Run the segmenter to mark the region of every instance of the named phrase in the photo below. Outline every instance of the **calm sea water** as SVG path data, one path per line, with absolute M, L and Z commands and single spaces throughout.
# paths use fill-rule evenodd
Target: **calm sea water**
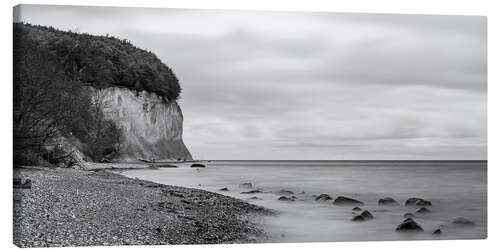
M 279 211 L 280 216 L 268 216 L 261 222 L 272 237 L 271 241 L 280 242 L 391 240 L 446 239 L 470 239 L 485 238 L 487 233 L 487 169 L 485 161 L 427 161 L 423 162 L 415 161 L 214 161 L 206 163 L 207 168 L 195 169 L 183 164 L 178 169 L 136 170 L 124 172 L 126 176 L 149 180 L 165 184 L 196 188 L 220 193 L 238 198 Z M 402 206 L 388 207 L 377 205 L 378 198 L 392 197 L 402 204 L 409 197 L 420 197 L 432 201 L 431 214 L 419 215 L 415 220 L 426 230 L 421 233 L 399 233 L 394 230 L 402 221 L 404 212 L 415 212 L 415 208 Z M 316 202 L 312 196 L 325 193 L 334 198 L 341 195 L 351 197 L 362 201 L 366 204 L 362 208 L 368 210 L 376 217 L 372 220 L 363 222 L 352 222 L 352 207 L 338 207 L 329 202 Z M 458 227 L 450 224 L 451 220 L 460 215 L 476 222 L 476 227 Z M 279 201 L 277 192 L 282 189 L 292 190 L 299 199 L 294 202 Z M 238 185 L 245 182 L 251 182 L 255 187 L 264 190 L 262 194 L 240 194 L 246 190 Z M 438 237 L 431 233 L 440 226 L 444 234 Z M 224 193 L 217 190 L 225 186 L 230 190 Z M 258 196 L 258 200 L 248 198 Z

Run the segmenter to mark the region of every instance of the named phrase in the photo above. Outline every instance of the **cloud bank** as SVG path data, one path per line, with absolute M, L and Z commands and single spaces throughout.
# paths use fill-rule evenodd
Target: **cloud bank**
M 22 21 L 93 34 L 108 34 L 127 39 L 136 45 L 155 53 L 177 74 L 183 88 L 182 98 L 179 102 L 184 112 L 184 139 L 194 157 L 207 159 L 487 159 L 487 39 L 485 17 L 319 13 L 116 8 L 23 5 L 20 17 Z

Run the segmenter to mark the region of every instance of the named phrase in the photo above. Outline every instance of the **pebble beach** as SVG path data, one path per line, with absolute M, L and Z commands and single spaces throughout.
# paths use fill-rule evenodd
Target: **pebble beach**
M 28 167 L 14 169 L 14 177 L 24 180 L 32 180 L 31 188 L 22 189 L 14 188 L 14 244 L 20 247 L 44 247 L 108 245 L 148 245 L 171 244 L 204 244 L 261 242 L 266 240 L 267 236 L 258 223 L 264 215 L 274 215 L 274 211 L 233 198 L 216 193 L 195 189 L 164 185 L 138 179 L 128 178 L 116 173 L 101 169 L 87 170 L 56 168 Z

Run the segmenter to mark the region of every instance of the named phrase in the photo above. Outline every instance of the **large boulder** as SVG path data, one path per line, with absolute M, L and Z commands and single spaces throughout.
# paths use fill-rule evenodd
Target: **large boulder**
M 278 199 L 278 200 L 283 201 L 295 201 L 296 197 L 294 196 L 289 197 L 285 196 L 280 196 Z
M 191 165 L 191 168 L 203 168 L 207 167 L 203 164 L 195 163 Z
M 475 222 L 472 221 L 463 217 L 457 217 L 453 219 L 452 222 L 453 225 L 464 226 L 475 226 Z
M 283 195 L 292 195 L 295 193 L 292 191 L 283 189 L 279 191 L 278 194 Z
M 372 219 L 375 217 L 368 211 L 366 210 L 362 212 L 361 215 L 363 218 L 368 219 Z
M 390 197 L 386 197 L 378 200 L 378 205 L 379 205 L 396 206 L 400 204 L 397 201 Z
M 358 216 L 354 216 L 351 220 L 357 222 L 361 222 L 366 221 L 365 217 L 364 217 L 360 215 L 356 215 Z
M 340 196 L 334 200 L 333 204 L 343 206 L 360 205 L 364 205 L 364 203 L 360 201 L 348 197 Z
M 330 196 L 327 194 L 322 194 L 316 197 L 315 198 L 316 201 L 325 201 L 332 200 L 331 196 Z
M 405 218 L 415 218 L 415 215 L 411 213 L 406 213 L 402 216 Z
M 256 189 L 254 190 L 253 190 L 241 192 L 241 194 L 249 194 L 262 193 L 262 190 Z
M 410 198 L 405 202 L 405 206 L 432 206 L 432 203 L 430 201 L 420 198 Z
M 430 213 L 432 212 L 428 209 L 424 207 L 422 207 L 415 212 L 417 214 L 425 214 Z
M 396 231 L 401 232 L 419 232 L 423 231 L 422 227 L 418 224 L 411 218 L 406 218 L 401 224 L 400 223 L 396 229 Z
M 442 233 L 441 229 L 437 229 L 431 234 L 436 235 L 441 235 Z

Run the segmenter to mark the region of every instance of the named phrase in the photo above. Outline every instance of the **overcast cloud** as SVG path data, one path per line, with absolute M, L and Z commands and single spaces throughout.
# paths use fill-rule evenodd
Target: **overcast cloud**
M 184 114 L 184 140 L 194 157 L 207 159 L 487 159 L 487 77 L 486 18 L 467 16 L 429 16 L 237 11 L 113 8 L 23 5 L 21 16 L 23 21 L 94 34 L 108 34 L 129 40 L 135 45 L 153 52 L 174 71 L 180 80 L 183 91 L 180 104 Z

